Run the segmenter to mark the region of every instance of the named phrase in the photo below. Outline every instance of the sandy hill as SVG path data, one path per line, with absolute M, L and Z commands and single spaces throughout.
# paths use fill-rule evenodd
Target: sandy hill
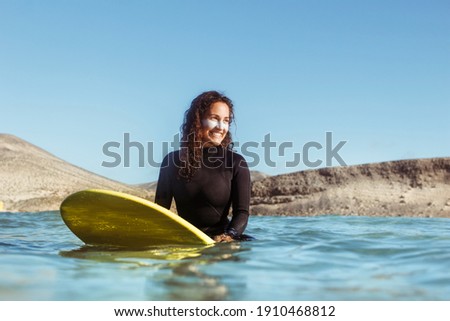
M 155 182 L 152 182 L 134 185 L 137 187 L 147 190 L 151 192 L 156 192 L 157 185 L 157 181 L 153 181 Z M 250 171 L 251 179 L 252 183 L 253 182 L 269 177 L 269 175 L 259 171 Z
M 0 202 L 5 211 L 34 211 L 57 210 L 62 200 L 73 192 L 89 188 L 99 188 L 120 191 L 143 197 L 151 197 L 148 191 L 105 178 L 70 164 L 58 158 L 42 149 L 19 138 L 8 134 L 0 134 Z
M 450 158 L 434 158 L 428 159 L 406 160 L 342 167 L 325 168 L 298 172 L 265 178 L 252 184 L 252 214 L 291 215 L 308 215 L 331 214 L 357 215 L 404 216 L 450 217 Z
M 407 160 L 342 167 L 325 168 L 275 176 L 270 176 L 257 172 L 252 172 L 252 188 L 251 213 L 263 215 L 314 215 L 325 214 L 403 216 L 450 217 L 450 158 L 435 158 L 431 159 Z M 58 158 L 42 149 L 12 135 L 0 134 L 0 210 L 13 211 L 34 211 L 57 210 L 62 200 L 68 195 L 76 191 L 89 188 L 100 188 L 121 191 L 153 200 L 156 182 L 136 186 L 132 186 L 108 179 L 70 164 Z
M 135 185 L 136 187 L 144 189 L 152 192 L 156 192 L 157 182 L 158 181 L 153 181 L 155 182 L 152 182 L 140 184 Z

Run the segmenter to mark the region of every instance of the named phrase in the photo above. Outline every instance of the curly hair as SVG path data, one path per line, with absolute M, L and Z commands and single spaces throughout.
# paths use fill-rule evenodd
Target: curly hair
M 212 105 L 217 102 L 223 102 L 229 107 L 230 117 L 230 125 L 234 118 L 233 107 L 233 103 L 229 98 L 216 91 L 206 91 L 196 97 L 192 102 L 189 109 L 185 112 L 184 121 L 180 129 L 182 134 L 180 155 L 181 165 L 179 169 L 179 175 L 187 180 L 191 180 L 198 168 L 200 168 L 202 156 L 203 141 L 202 132 L 202 120 Z M 232 149 L 232 137 L 229 130 L 221 143 L 222 148 Z

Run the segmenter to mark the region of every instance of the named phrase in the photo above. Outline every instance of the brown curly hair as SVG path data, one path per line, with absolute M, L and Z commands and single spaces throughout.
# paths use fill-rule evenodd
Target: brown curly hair
M 206 91 L 196 97 L 192 102 L 189 109 L 185 112 L 184 121 L 181 127 L 182 138 L 181 139 L 181 149 L 180 154 L 181 166 L 179 170 L 179 174 L 180 176 L 189 180 L 193 177 L 197 169 L 200 168 L 202 156 L 203 141 L 202 132 L 202 124 L 201 122 L 205 115 L 209 110 L 212 104 L 219 102 L 223 102 L 229 107 L 230 117 L 230 125 L 234 118 L 233 105 L 232 101 L 227 97 L 216 91 Z M 221 143 L 222 148 L 232 149 L 232 137 L 229 130 Z

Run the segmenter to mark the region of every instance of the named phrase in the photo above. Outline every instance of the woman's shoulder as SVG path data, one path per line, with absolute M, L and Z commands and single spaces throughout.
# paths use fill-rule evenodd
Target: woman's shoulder
M 227 149 L 226 154 L 227 152 L 226 158 L 232 162 L 232 167 L 241 167 L 248 168 L 247 163 L 245 159 L 242 155 L 235 151 L 230 149 Z
M 236 151 L 232 149 L 226 149 L 227 157 L 230 156 L 234 159 L 237 160 L 245 160 L 245 158 L 240 154 Z
M 164 156 L 162 163 L 163 165 L 167 165 L 174 164 L 174 162 L 180 159 L 179 154 L 180 156 L 180 151 L 178 150 L 170 152 Z
M 180 150 L 174 150 L 176 151 L 172 151 L 166 154 L 165 158 L 172 158 L 179 155 L 180 154 Z

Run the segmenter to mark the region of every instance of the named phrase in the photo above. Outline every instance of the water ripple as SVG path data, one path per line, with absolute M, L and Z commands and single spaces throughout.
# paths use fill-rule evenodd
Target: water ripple
M 322 216 L 316 217 L 252 217 L 247 232 L 255 237 L 257 241 L 226 244 L 196 248 L 157 248 L 144 251 L 119 251 L 111 248 L 87 247 L 68 230 L 57 212 L 41 213 L 0 213 L 0 267 L 0 299 L 61 300 L 450 300 L 450 219 Z

